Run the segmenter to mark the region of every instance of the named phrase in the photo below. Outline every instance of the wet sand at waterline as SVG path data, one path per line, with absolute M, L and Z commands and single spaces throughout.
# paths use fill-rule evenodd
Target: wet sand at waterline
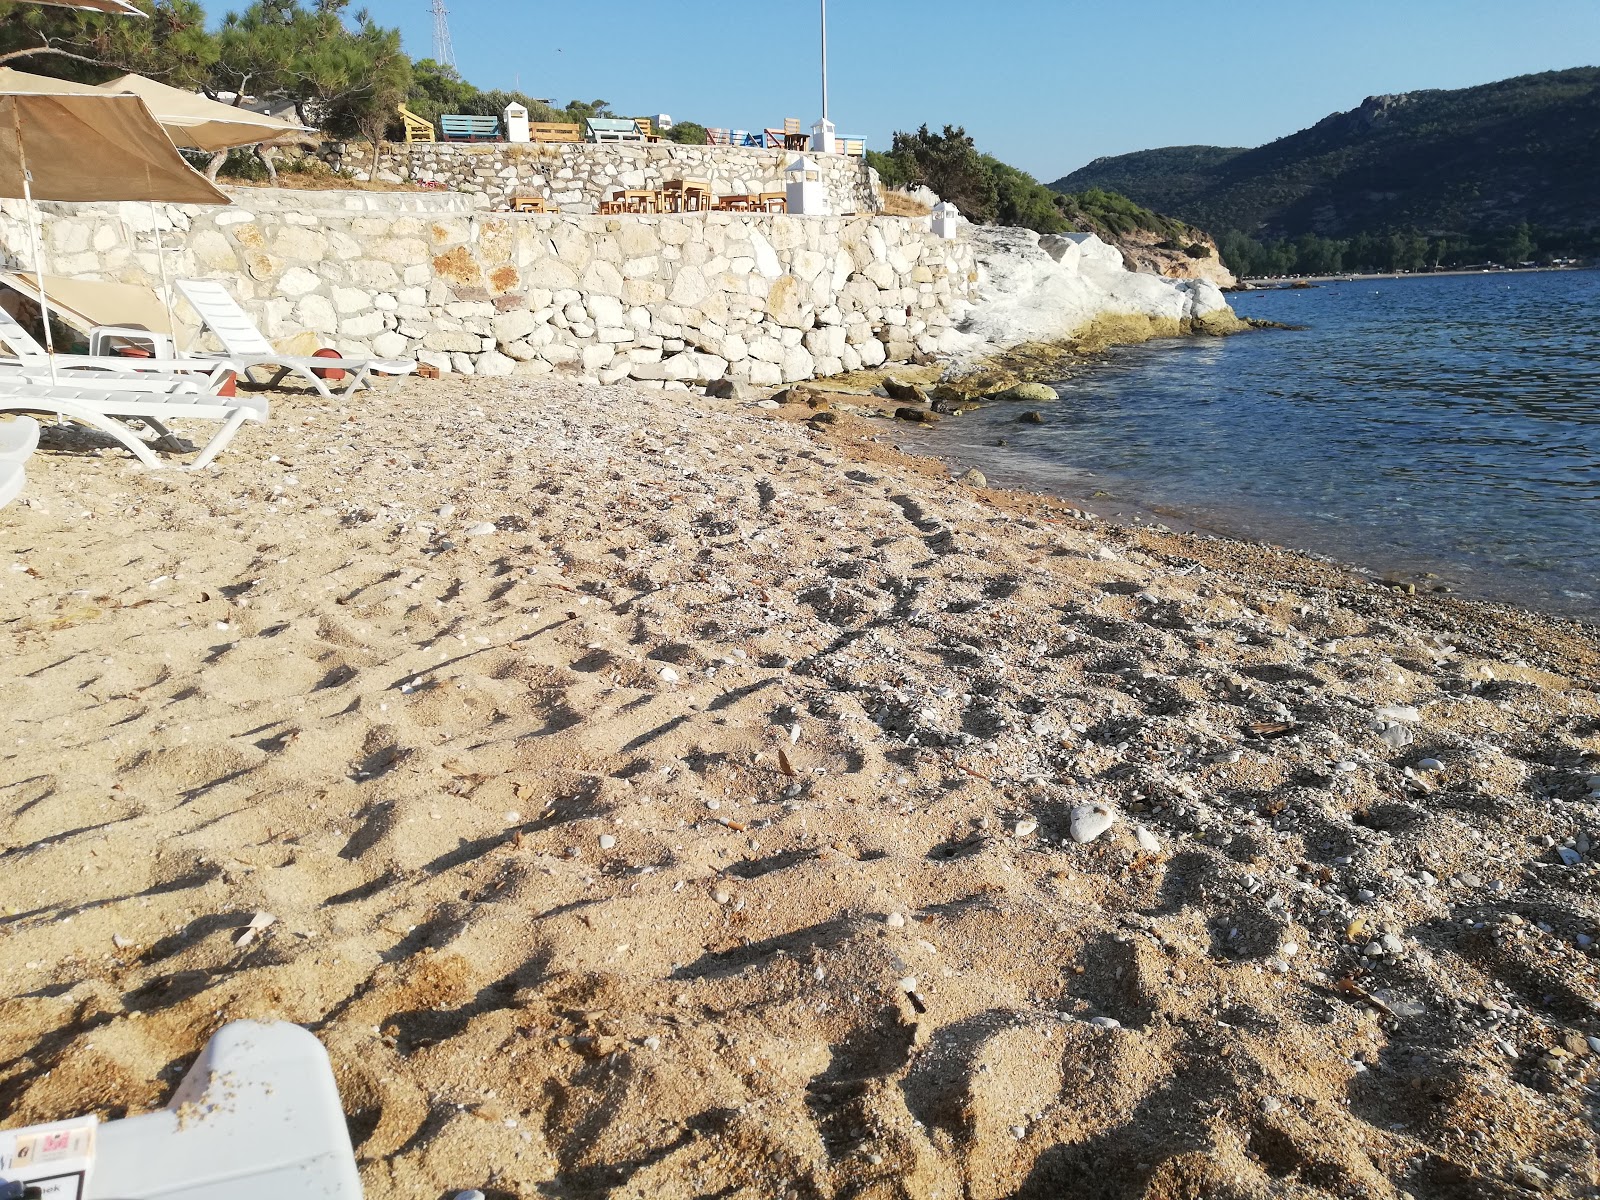
M 158 1107 L 211 1032 L 233 1018 L 288 1019 L 314 1030 L 331 1054 L 369 1197 L 431 1197 L 474 1186 L 493 1196 L 1211 1197 L 1592 1195 L 1598 1052 L 1593 775 L 1600 774 L 1597 644 L 1587 627 L 1502 607 L 1390 592 L 1342 568 L 1268 547 L 1080 520 L 1055 501 L 959 486 L 939 464 L 895 453 L 899 427 L 849 417 L 820 435 L 779 413 L 696 397 L 562 383 L 456 380 L 391 384 L 345 406 L 286 396 L 206 474 L 149 473 L 65 438 L 30 463 L 28 499 L 0 513 L 0 612 L 6 704 L 0 719 L 0 1113 L 8 1126 L 96 1111 L 114 1117 Z

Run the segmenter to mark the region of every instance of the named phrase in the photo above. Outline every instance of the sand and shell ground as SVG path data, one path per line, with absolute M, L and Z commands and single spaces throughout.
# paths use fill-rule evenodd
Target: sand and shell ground
M 1399 595 L 1332 564 L 1266 547 L 1100 524 L 1042 498 L 975 490 L 894 451 L 895 425 L 847 417 L 823 432 L 735 402 L 576 384 L 473 380 L 393 383 L 348 404 L 284 395 L 209 473 L 140 472 L 120 453 L 53 436 L 31 465 L 28 500 L 0 514 L 0 980 L 0 1120 L 8 1126 L 95 1111 L 111 1117 L 158 1107 L 209 1034 L 231 1018 L 282 1018 L 311 1028 L 330 1050 L 369 1197 L 438 1197 L 473 1186 L 493 1197 L 1497 1197 L 1595 1194 L 1600 1032 L 1596 963 L 1600 648 L 1588 628 L 1488 605 Z M 1117 817 L 1093 842 L 1072 840 L 1074 813 L 1100 803 Z

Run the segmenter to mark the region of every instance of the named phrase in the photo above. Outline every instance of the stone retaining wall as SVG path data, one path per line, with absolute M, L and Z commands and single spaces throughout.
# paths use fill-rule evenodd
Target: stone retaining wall
M 464 194 L 479 208 L 505 210 L 512 196 L 539 196 L 571 213 L 591 213 L 617 189 L 658 189 L 663 182 L 688 178 L 709 180 L 716 194 L 749 194 L 784 190 L 783 168 L 796 156 L 791 152 L 742 148 L 679 145 L 674 143 L 636 144 L 383 143 L 380 147 L 376 178 L 388 182 L 429 183 Z M 863 160 L 836 155 L 812 155 L 822 172 L 836 215 L 869 214 L 881 211 L 876 176 Z M 359 180 L 373 177 L 373 146 L 367 142 L 329 145 L 323 156 L 333 168 L 351 171 Z
M 306 352 L 327 344 L 347 353 L 416 358 L 451 371 L 530 376 L 568 369 L 610 382 L 630 378 L 663 386 L 730 378 L 771 385 L 929 355 L 949 346 L 953 318 L 976 289 L 973 244 L 934 237 L 927 221 L 885 217 L 828 218 L 716 213 L 656 217 L 378 212 L 345 209 L 336 194 L 239 189 L 233 208 L 163 207 L 156 211 L 167 240 L 170 275 L 220 279 L 253 313 L 280 350 Z M 148 205 L 43 206 L 48 273 L 150 284 L 157 277 Z M 20 202 L 0 201 L 0 248 L 12 268 L 32 261 Z M 284 199 L 292 195 L 322 211 L 298 210 Z

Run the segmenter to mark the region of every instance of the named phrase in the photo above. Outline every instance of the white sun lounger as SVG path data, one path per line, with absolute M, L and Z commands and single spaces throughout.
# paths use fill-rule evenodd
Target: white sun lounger
M 40 430 L 38 423 L 30 417 L 20 416 L 7 421 L 0 421 L 0 461 L 23 462 L 32 454 L 38 443 Z
M 218 1029 L 185 1075 L 164 1110 L 99 1124 L 93 1116 L 0 1132 L 0 1195 L 19 1194 L 31 1182 L 47 1196 L 79 1196 L 90 1200 L 362 1200 L 361 1184 L 338 1091 L 327 1053 L 313 1034 L 292 1024 L 237 1021 Z M 15 1152 L 25 1142 L 33 1152 L 25 1156 Z
M 26 483 L 24 464 L 18 461 L 0 461 L 0 508 L 3 508 L 19 495 Z
M 244 421 L 266 421 L 270 405 L 263 397 L 247 396 L 223 397 L 209 394 L 150 392 L 105 389 L 89 384 L 15 382 L 0 377 L 0 412 L 50 414 L 106 432 L 151 469 L 163 466 L 152 447 L 123 422 L 137 418 L 163 439 L 173 438 L 165 423 L 171 420 L 197 419 L 221 421 L 221 427 L 190 465 L 191 470 L 205 467 L 225 448 Z
M 275 386 L 291 374 L 303 377 L 324 397 L 331 398 L 333 394 L 326 382 L 315 373 L 319 370 L 341 369 L 349 373 L 349 382 L 341 391 L 346 396 L 367 385 L 372 371 L 395 375 L 414 374 L 418 364 L 411 360 L 386 360 L 362 358 L 330 358 L 285 355 L 276 350 L 245 311 L 221 284 L 213 281 L 179 280 L 176 285 L 226 349 L 220 354 L 196 353 L 201 358 L 224 358 L 246 372 L 254 366 L 277 366 L 278 372 L 266 386 Z
M 230 362 L 216 360 L 127 358 L 110 355 L 49 354 L 12 315 L 0 307 L 0 341 L 13 351 L 14 358 L 0 357 L 0 378 L 19 378 L 34 382 L 51 382 L 53 363 L 55 380 L 75 385 L 92 373 L 96 385 L 110 389 L 159 390 L 216 392 L 237 368 Z

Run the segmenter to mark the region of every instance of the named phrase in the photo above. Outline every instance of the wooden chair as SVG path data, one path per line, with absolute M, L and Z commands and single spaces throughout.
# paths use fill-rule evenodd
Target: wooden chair
M 838 153 L 848 157 L 860 158 L 865 156 L 866 142 L 865 138 L 853 136 L 846 137 L 840 136 L 836 142 Z
M 714 198 L 710 183 L 703 180 L 671 180 L 663 183 L 661 193 L 663 211 L 682 213 L 694 211 L 705 211 L 710 208 Z
M 436 143 L 435 131 L 432 123 L 420 117 L 402 104 L 398 106 L 398 113 L 404 124 L 404 139 L 406 143 Z
M 627 190 L 622 193 L 624 211 L 641 214 L 650 213 L 657 213 L 661 211 L 661 194 L 654 190 Z
M 657 133 L 650 118 L 644 117 L 635 118 L 635 123 L 644 141 L 651 144 L 662 142 L 662 136 Z
M 581 143 L 584 139 L 582 127 L 578 124 L 560 123 L 529 123 L 530 139 L 535 142 L 546 143 Z
M 810 145 L 810 135 L 804 132 L 799 118 L 784 118 L 783 149 L 793 151 L 806 151 Z
M 787 213 L 787 197 L 786 192 L 762 192 L 756 198 L 756 210 L 771 213 Z
M 543 197 L 527 196 L 512 196 L 510 203 L 511 211 L 521 213 L 546 213 L 550 211 L 546 201 Z
M 446 141 L 464 141 L 471 142 L 500 140 L 501 126 L 499 117 L 470 115 L 440 115 L 440 126 Z
M 729 131 L 721 128 L 707 128 L 707 145 L 715 146 L 720 145 L 730 145 Z
M 759 200 L 756 196 L 745 194 L 735 194 L 720 197 L 712 207 L 716 211 L 747 212 L 755 211 Z

